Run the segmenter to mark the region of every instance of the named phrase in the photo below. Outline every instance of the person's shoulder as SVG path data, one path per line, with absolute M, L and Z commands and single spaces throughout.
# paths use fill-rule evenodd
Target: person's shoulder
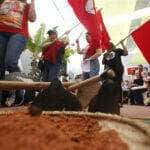
M 116 48 L 114 51 L 120 55 L 123 55 L 123 49 L 120 48 Z
M 63 44 L 63 41 L 59 39 L 58 39 L 53 43 L 58 44 Z
M 69 42 L 63 39 L 62 41 L 62 39 L 58 39 L 56 43 L 57 43 L 57 45 L 64 47 L 66 47 L 67 46 Z

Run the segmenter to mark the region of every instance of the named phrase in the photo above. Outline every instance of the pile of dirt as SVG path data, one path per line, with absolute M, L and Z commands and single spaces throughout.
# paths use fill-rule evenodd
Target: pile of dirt
M 56 150 L 84 150 L 82 149 L 91 150 L 127 150 L 128 148 L 127 143 L 123 142 L 119 135 L 116 131 L 111 129 L 106 131 L 103 131 L 101 126 L 98 123 L 97 119 L 86 117 L 74 117 L 62 115 L 58 116 L 50 116 L 46 115 L 46 116 L 42 115 L 38 117 L 32 117 L 28 114 L 24 112 L 16 112 L 9 115 L 4 115 L 0 116 L 0 149 L 5 150 L 51 150 L 49 149 Z

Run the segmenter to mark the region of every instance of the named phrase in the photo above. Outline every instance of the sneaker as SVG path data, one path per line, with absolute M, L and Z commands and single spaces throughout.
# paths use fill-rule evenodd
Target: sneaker
M 24 73 L 18 72 L 11 72 L 13 73 L 5 74 L 5 80 L 10 81 L 23 81 L 24 78 L 28 79 L 27 78 L 27 77 Z
M 6 103 L 5 101 L 6 106 L 10 107 L 13 106 L 13 105 L 15 101 L 15 97 L 14 96 L 10 96 L 12 97 L 6 99 Z

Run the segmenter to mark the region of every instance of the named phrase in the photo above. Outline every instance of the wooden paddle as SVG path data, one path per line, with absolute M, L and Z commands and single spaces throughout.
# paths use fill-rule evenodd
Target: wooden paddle
M 50 82 L 29 82 L 13 81 L 0 81 L 0 90 L 9 90 L 24 89 L 32 89 L 36 90 L 43 89 L 49 88 L 48 87 L 50 84 Z M 69 86 L 70 86 L 76 82 L 64 82 L 63 84 L 65 88 Z
M 92 98 L 97 94 L 100 87 L 100 82 L 99 84 L 100 79 L 100 75 L 89 78 L 89 79 L 78 82 L 63 82 L 63 86 L 69 91 L 73 91 L 77 90 L 76 96 L 78 97 L 80 101 L 83 108 L 87 108 L 86 107 L 89 103 Z M 25 89 L 32 89 L 36 90 L 45 89 L 50 85 L 50 82 L 29 82 L 11 81 L 0 81 L 0 90 L 8 90 Z

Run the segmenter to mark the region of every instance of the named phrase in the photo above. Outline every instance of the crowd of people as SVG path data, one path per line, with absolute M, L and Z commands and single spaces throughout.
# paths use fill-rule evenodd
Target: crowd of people
M 5 80 L 6 74 L 10 75 L 20 71 L 18 65 L 18 61 L 20 56 L 22 52 L 25 48 L 29 35 L 28 30 L 28 21 L 33 22 L 36 20 L 35 4 L 33 0 L 29 3 L 25 0 L 5 0 L 0 3 L 0 80 Z M 142 86 L 146 81 L 149 74 L 147 68 L 141 68 L 135 73 L 136 77 L 132 82 L 131 88 L 127 87 L 122 90 L 122 86 L 128 86 L 126 81 L 123 82 L 124 67 L 120 57 L 128 55 L 128 51 L 124 44 L 123 39 L 120 43 L 123 48 L 116 48 L 114 44 L 110 42 L 109 47 L 103 55 L 102 62 L 104 66 L 104 71 L 101 76 L 102 86 L 101 90 L 98 94 L 99 96 L 94 99 L 90 105 L 89 110 L 93 112 L 98 111 L 106 112 L 115 113 L 119 114 L 119 108 L 122 101 L 122 93 L 126 93 L 127 96 L 130 97 L 130 104 L 138 104 L 143 103 L 143 99 L 144 98 L 140 97 L 142 92 L 137 90 L 133 90 L 132 86 Z M 50 30 L 46 33 L 48 34 L 48 39 L 41 45 L 42 49 L 42 54 L 41 58 L 39 62 L 39 66 L 41 71 L 42 81 L 47 82 L 51 81 L 58 80 L 65 50 L 69 42 L 64 40 L 59 40 L 58 34 L 56 30 Z M 102 54 L 101 45 L 96 43 L 92 38 L 91 33 L 88 32 L 85 34 L 88 45 L 85 48 L 81 49 L 79 39 L 76 40 L 76 47 L 77 53 L 83 55 L 82 68 L 82 80 L 85 80 L 94 76 L 99 75 L 100 67 L 99 58 Z M 24 100 L 25 90 L 18 90 L 16 91 L 1 91 L 0 97 L 1 101 L 1 106 L 5 106 L 8 99 L 9 98 L 15 97 L 15 101 L 14 104 L 20 104 L 20 102 Z M 103 103 L 99 103 L 100 99 Z M 130 88 L 130 93 L 127 92 Z M 104 102 L 107 98 L 107 103 Z M 101 108 L 108 108 L 108 110 Z M 109 91 L 109 94 L 105 94 Z M 110 98 L 112 101 L 110 102 Z
M 149 67 L 142 67 L 144 66 L 140 64 L 140 65 L 137 66 L 136 69 L 133 70 L 131 75 L 129 75 L 129 79 L 125 80 L 124 81 L 122 84 L 123 94 L 123 98 L 122 98 L 125 103 L 130 103 L 132 105 L 149 105 L 149 103 L 150 100 L 147 99 L 150 99 L 149 97 L 148 84 L 147 86 L 149 79 L 150 81 L 150 74 L 148 68 Z

